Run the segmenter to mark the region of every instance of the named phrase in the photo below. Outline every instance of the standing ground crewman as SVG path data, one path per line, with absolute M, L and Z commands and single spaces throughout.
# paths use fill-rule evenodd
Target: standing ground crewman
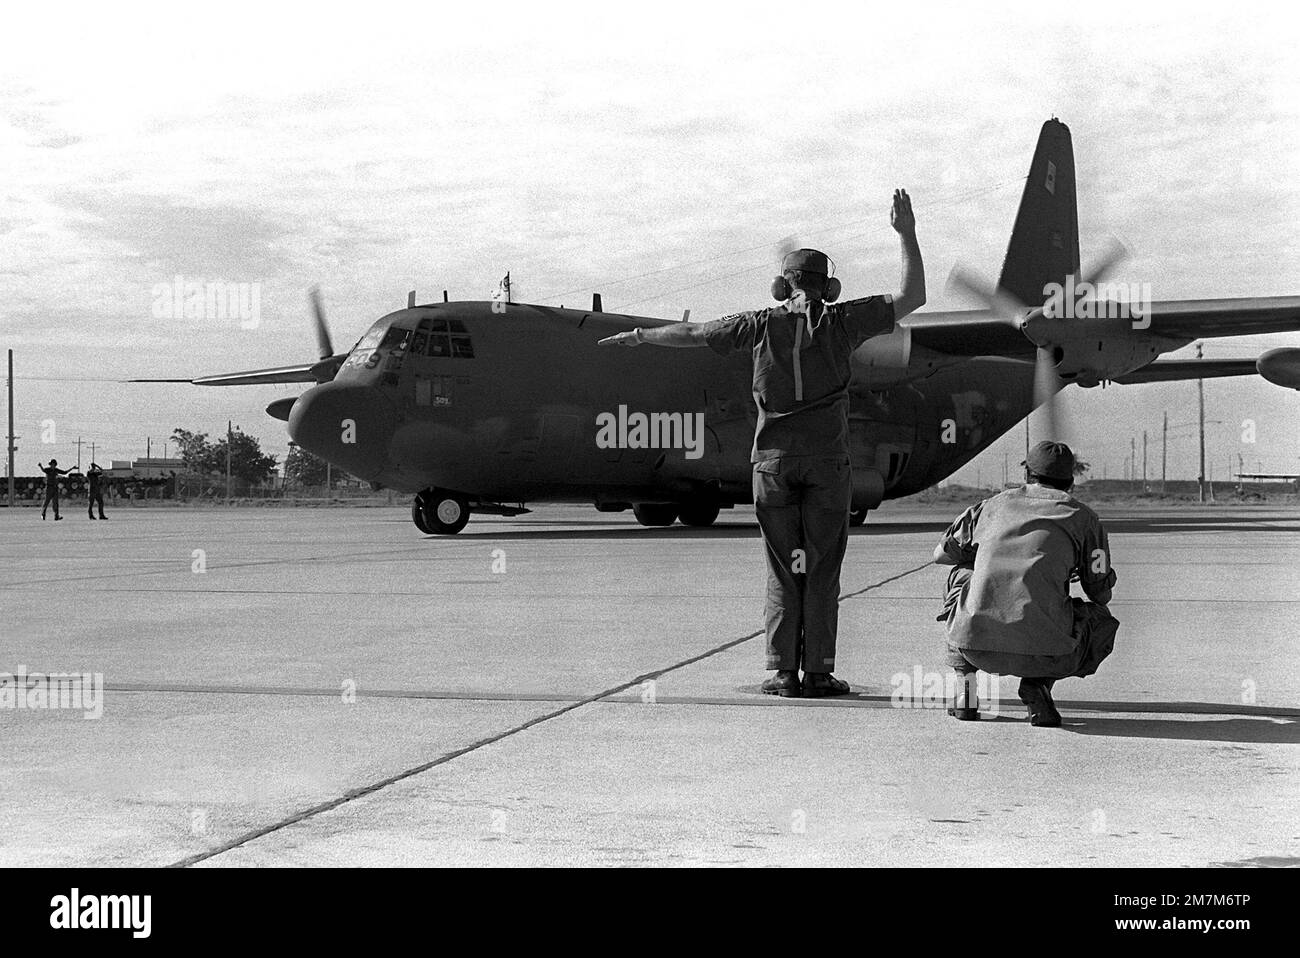
M 1022 676 L 1019 691 L 1034 726 L 1058 727 L 1062 720 L 1050 693 L 1056 678 L 1090 676 L 1112 649 L 1118 623 L 1107 610 L 1116 580 L 1105 530 L 1095 511 L 1072 497 L 1075 457 L 1066 444 L 1046 441 L 1036 444 L 1025 461 L 1026 485 L 1006 491 L 968 508 L 949 528 L 934 551 L 935 563 L 957 566 L 949 574 L 944 611 L 938 618 L 947 623 L 949 664 L 960 676 L 949 713 L 962 720 L 979 719 L 974 684 L 975 671 Z M 1091 603 L 1070 596 L 1070 581 L 1076 577 Z
M 94 510 L 97 503 L 100 519 L 106 519 L 103 503 L 103 471 L 96 463 L 92 462 L 86 475 L 88 482 L 88 513 L 91 520 L 95 520 Z
M 753 356 L 753 393 L 759 415 L 752 454 L 754 502 L 769 565 L 766 604 L 767 668 L 777 673 L 762 684 L 764 693 L 816 697 L 848 693 L 848 683 L 834 678 L 840 569 L 847 545 L 852 488 L 848 436 L 850 354 L 868 338 L 892 331 L 895 322 L 925 303 L 925 281 L 910 199 L 904 190 L 894 192 L 890 221 L 902 241 L 902 291 L 894 296 L 873 296 L 832 306 L 841 291 L 825 253 L 803 248 L 787 255 L 771 290 L 780 305 L 702 324 L 683 323 L 624 332 L 600 341 L 604 345 L 709 346 L 721 354 L 743 349 Z
M 52 458 L 48 467 L 37 464 L 46 477 L 44 502 L 42 510 L 42 519 L 45 520 L 47 510 L 52 503 L 55 520 L 61 520 L 59 508 L 59 478 L 72 470 L 57 468 L 57 460 Z

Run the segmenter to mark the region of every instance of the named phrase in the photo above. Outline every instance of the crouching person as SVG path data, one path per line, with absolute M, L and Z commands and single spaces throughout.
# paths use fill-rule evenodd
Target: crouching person
M 947 623 L 948 663 L 959 675 L 949 713 L 962 720 L 978 719 L 975 672 L 1021 676 L 1019 696 L 1028 707 L 1031 725 L 1053 727 L 1062 723 L 1051 694 L 1056 679 L 1090 676 L 1111 652 L 1118 624 L 1107 608 L 1115 581 L 1106 533 L 1096 513 L 1070 495 L 1074 474 L 1074 453 L 1063 443 L 1040 442 L 1026 459 L 1026 485 L 989 498 L 965 511 L 947 530 L 933 555 L 936 563 L 955 566 L 948 578 L 944 609 L 938 619 Z M 1070 596 L 1070 582 L 1076 577 L 1091 602 Z

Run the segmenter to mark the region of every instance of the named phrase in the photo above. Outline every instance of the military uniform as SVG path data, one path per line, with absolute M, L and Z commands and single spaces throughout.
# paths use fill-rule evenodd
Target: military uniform
M 1002 493 L 967 509 L 946 532 L 941 542 L 942 552 L 957 565 L 949 577 L 944 613 L 939 617 L 947 623 L 950 665 L 963 674 L 978 669 L 991 673 L 1048 679 L 1090 675 L 1112 649 L 1118 623 L 1105 608 L 1117 577 L 1111 566 L 1108 539 L 1098 516 L 1068 493 L 1037 482 Z M 1071 574 L 1075 574 L 1092 603 L 1069 597 Z
M 705 341 L 716 352 L 750 351 L 753 359 L 753 393 L 759 416 L 752 453 L 754 503 L 766 549 L 768 576 L 765 610 L 768 669 L 827 673 L 834 671 L 840 571 L 846 548 L 852 487 L 848 437 L 850 355 L 865 339 L 892 331 L 895 322 L 891 298 L 875 296 L 839 304 L 810 303 L 807 314 L 791 312 L 789 301 L 773 308 L 740 314 L 704 324 Z
M 88 514 L 91 519 L 95 519 L 94 510 L 98 504 L 99 518 L 105 520 L 103 501 L 103 472 L 101 468 L 93 464 L 87 473 L 88 487 Z
M 56 461 L 52 460 L 49 466 L 41 468 L 46 477 L 45 488 L 45 496 L 42 511 L 42 518 L 45 518 L 47 509 L 52 505 L 56 521 L 60 519 L 59 500 L 59 477 L 71 471 L 70 469 L 58 469 Z

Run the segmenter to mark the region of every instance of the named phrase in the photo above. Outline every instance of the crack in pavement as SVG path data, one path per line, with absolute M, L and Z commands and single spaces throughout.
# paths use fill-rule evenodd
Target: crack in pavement
M 386 788 L 576 710 L 627 691 L 635 687 L 728 650 L 765 634 L 761 629 L 740 637 L 726 641 L 703 652 L 660 669 L 645 673 L 596 694 L 580 699 L 420 764 L 357 788 L 349 790 L 336 798 L 310 807 L 262 827 L 249 831 L 213 848 L 179 860 L 167 867 L 188 867 L 216 857 L 246 844 L 380 791 Z M 849 593 L 839 596 L 840 603 L 931 567 L 932 563 L 921 565 Z

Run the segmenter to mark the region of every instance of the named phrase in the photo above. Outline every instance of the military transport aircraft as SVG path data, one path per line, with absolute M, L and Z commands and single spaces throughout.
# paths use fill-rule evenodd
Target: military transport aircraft
M 490 301 L 414 304 L 378 319 L 350 351 L 335 354 L 315 291 L 312 296 L 320 359 L 312 363 L 185 380 L 200 385 L 313 383 L 300 397 L 278 399 L 266 408 L 302 447 L 378 487 L 415 493 L 412 520 L 425 533 L 456 534 L 474 512 L 512 516 L 541 501 L 590 502 L 606 513 L 631 509 L 640 524 L 708 526 L 724 508 L 752 501 L 749 457 L 755 424 L 748 357 L 721 357 L 708 350 L 601 350 L 596 341 L 619 331 L 666 323 L 658 319 L 603 313 L 597 295 L 590 310 Z M 1140 319 L 1102 309 L 1054 319 L 1044 308 L 1048 284 L 1081 280 L 1073 152 L 1069 128 L 1054 118 L 1042 126 L 998 284 L 987 290 L 961 272 L 954 278 L 984 299 L 984 310 L 912 314 L 891 333 L 865 342 L 854 354 L 850 413 L 854 524 L 883 501 L 916 493 L 951 475 L 1068 384 L 1137 383 L 1255 374 L 1283 387 L 1300 388 L 1300 349 L 1276 349 L 1253 360 L 1161 361 L 1157 357 L 1199 339 L 1300 330 L 1300 296 L 1153 303 Z M 703 431 L 694 450 L 654 442 L 666 428 L 697 422 L 703 413 Z M 598 442 L 598 430 L 616 417 L 626 443 Z M 660 417 L 655 435 L 625 428 L 638 415 Z M 1098 287 L 1120 257 L 1113 253 L 1086 279 Z

